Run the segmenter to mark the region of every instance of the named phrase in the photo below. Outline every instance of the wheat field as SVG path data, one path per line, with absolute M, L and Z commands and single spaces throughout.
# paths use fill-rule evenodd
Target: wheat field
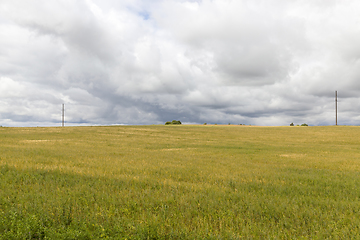
M 0 239 L 223 239 L 360 239 L 360 127 L 351 126 L 299 127 L 263 127 L 231 125 L 192 125 L 170 126 L 151 125 L 143 126 L 59 127 L 35 128 L 14 128 L 0 127 Z

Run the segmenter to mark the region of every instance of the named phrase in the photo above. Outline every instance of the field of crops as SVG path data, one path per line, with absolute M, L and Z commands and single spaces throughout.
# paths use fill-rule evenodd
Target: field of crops
M 360 238 L 360 127 L 343 126 L 319 127 L 259 127 L 232 125 L 228 126 L 213 125 L 199 126 L 154 126 L 141 126 L 22 128 L 10 128 L 0 127 L 0 239 L 232 239 L 281 239 L 302 238 L 322 239 L 326 238 L 345 239 Z

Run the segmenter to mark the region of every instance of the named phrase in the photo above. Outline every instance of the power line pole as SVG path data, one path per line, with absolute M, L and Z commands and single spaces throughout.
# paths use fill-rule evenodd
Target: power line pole
M 335 91 L 335 103 L 336 117 L 336 127 L 337 125 L 337 121 L 338 121 L 337 117 L 338 113 L 338 108 L 337 110 L 338 106 L 337 108 L 338 103 L 337 105 L 338 102 L 337 97 L 337 91 Z
M 64 103 L 63 105 L 62 103 L 62 127 L 64 127 L 65 113 Z

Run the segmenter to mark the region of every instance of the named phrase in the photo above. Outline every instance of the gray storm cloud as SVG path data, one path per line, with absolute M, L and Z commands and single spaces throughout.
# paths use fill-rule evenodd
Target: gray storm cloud
M 305 122 L 311 125 L 323 125 L 334 124 L 334 90 L 339 91 L 339 124 L 359 124 L 360 56 L 360 17 L 357 11 L 360 5 L 357 1 L 285 1 L 281 0 L 261 1 L 222 1 L 218 0 L 188 1 L 140 1 L 83 0 L 77 1 L 44 1 L 2 0 L 0 4 L 0 126 L 60 126 L 62 102 L 66 107 L 66 120 L 69 125 L 126 124 L 155 124 L 178 119 L 185 123 L 223 123 L 265 125 L 287 125 L 292 122 L 300 124 Z

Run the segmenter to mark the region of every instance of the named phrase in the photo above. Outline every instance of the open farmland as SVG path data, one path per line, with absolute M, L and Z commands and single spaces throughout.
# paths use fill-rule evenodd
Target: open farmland
M 276 127 L 226 126 L 154 126 L 141 126 L 22 128 L 0 128 L 0 239 L 158 239 L 187 239 L 312 238 L 316 239 L 331 238 L 347 239 L 360 237 L 360 127 L 341 126 L 323 127 Z

